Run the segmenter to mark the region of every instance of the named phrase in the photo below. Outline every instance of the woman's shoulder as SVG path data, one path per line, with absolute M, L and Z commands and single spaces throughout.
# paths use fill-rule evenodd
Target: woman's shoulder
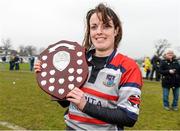
M 133 68 L 138 66 L 138 63 L 132 58 L 123 54 L 119 53 L 117 53 L 114 58 L 114 61 L 116 61 L 116 63 L 122 66 L 129 67 L 129 68 Z

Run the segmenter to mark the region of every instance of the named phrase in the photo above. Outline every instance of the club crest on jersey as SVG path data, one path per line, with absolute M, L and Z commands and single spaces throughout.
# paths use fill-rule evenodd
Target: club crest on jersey
M 115 76 L 111 75 L 108 74 L 106 77 L 105 82 L 104 80 L 103 84 L 109 87 L 111 87 L 115 85 Z

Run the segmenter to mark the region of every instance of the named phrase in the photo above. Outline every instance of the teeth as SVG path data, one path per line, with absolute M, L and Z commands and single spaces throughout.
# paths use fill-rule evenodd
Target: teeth
M 104 38 L 98 38 L 95 40 L 100 41 L 102 41 L 106 39 Z

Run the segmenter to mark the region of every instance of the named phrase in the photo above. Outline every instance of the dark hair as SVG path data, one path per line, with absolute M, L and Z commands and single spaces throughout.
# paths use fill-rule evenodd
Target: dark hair
M 93 14 L 96 13 L 98 14 L 99 12 L 102 16 L 102 20 L 104 24 L 109 24 L 109 17 L 112 20 L 115 27 L 115 29 L 119 28 L 117 35 L 115 38 L 114 46 L 115 50 L 117 48 L 122 37 L 122 30 L 121 23 L 118 17 L 114 11 L 110 8 L 105 6 L 105 5 L 101 3 L 94 9 L 92 9 L 87 12 L 86 19 L 86 30 L 83 42 L 84 47 L 88 50 L 91 48 L 92 44 L 91 40 L 90 39 L 90 19 Z M 97 15 L 98 17 L 100 16 L 98 15 Z

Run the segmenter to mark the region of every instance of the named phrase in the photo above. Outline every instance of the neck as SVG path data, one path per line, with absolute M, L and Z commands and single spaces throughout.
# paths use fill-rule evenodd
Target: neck
M 95 56 L 100 57 L 105 57 L 111 55 L 111 54 L 114 50 L 115 49 L 107 50 L 103 50 L 105 51 L 99 50 L 96 49 Z

